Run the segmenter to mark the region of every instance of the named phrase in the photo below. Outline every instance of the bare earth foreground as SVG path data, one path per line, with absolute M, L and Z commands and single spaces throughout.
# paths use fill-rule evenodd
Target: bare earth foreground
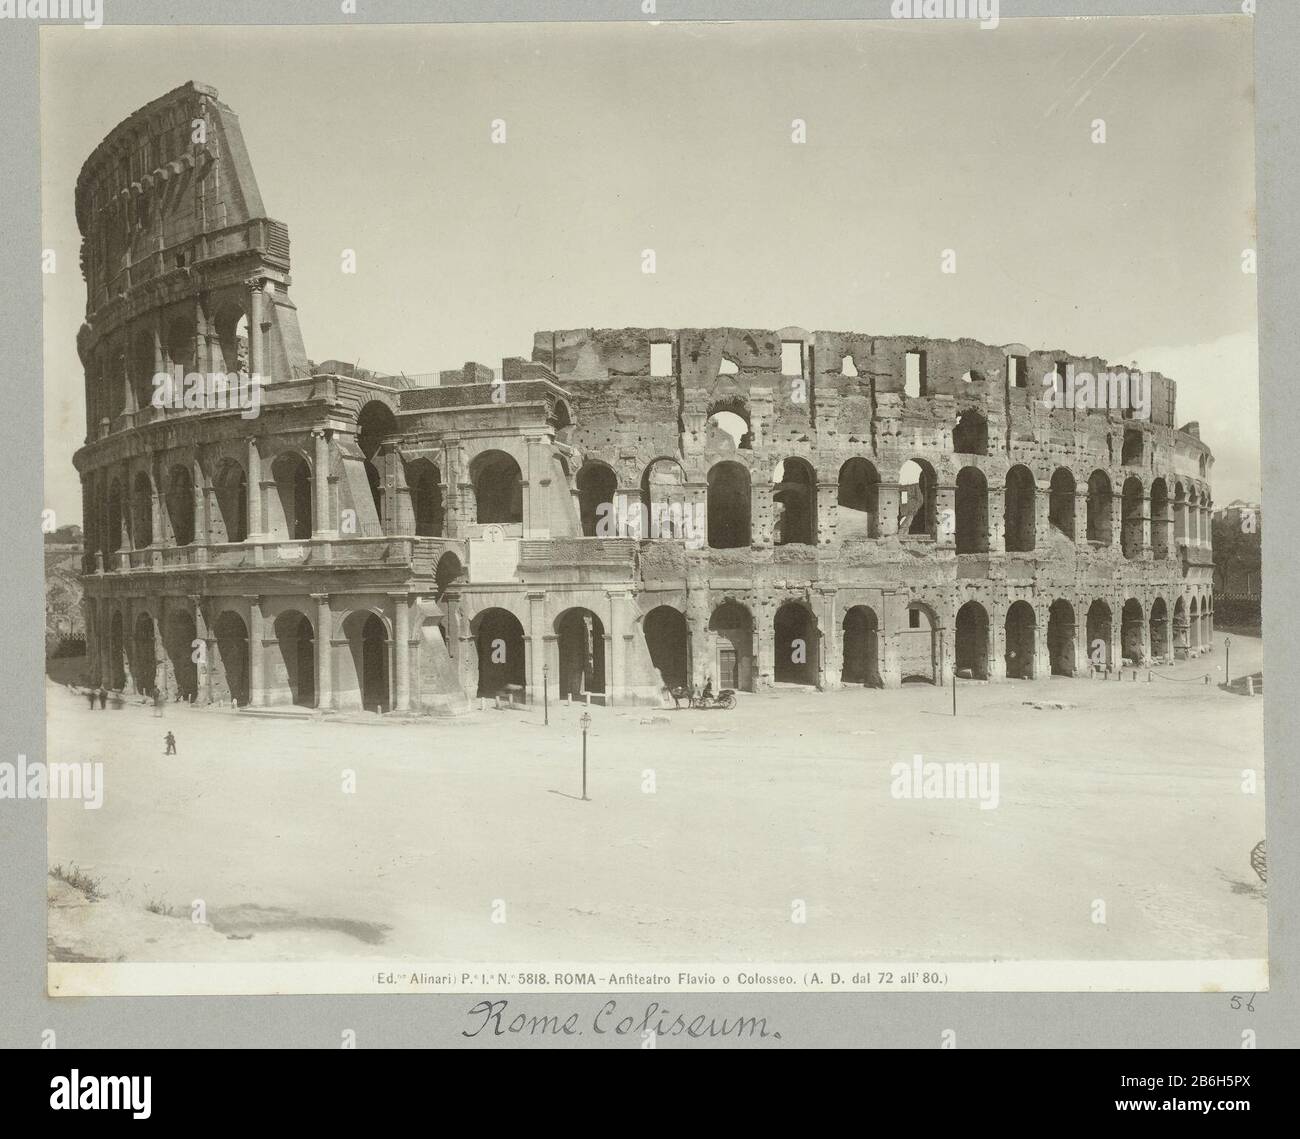
M 961 685 L 954 720 L 949 689 L 910 685 L 898 691 L 781 691 L 742 696 L 735 712 L 591 708 L 589 802 L 580 801 L 580 708 L 551 704 L 548 728 L 539 709 L 475 712 L 458 720 L 393 723 L 277 719 L 171 706 L 161 719 L 142 705 L 91 712 L 79 696 L 48 686 L 49 761 L 103 761 L 106 802 L 97 812 L 68 801 L 49 803 L 49 861 L 99 880 L 100 901 L 51 878 L 49 934 L 52 960 L 264 962 L 377 958 L 436 961 L 533 962 L 1228 959 L 1266 956 L 1265 894 L 1248 857 L 1264 833 L 1262 701 L 1221 691 L 1223 652 L 1218 636 L 1214 655 L 1157 670 L 1180 681 L 1054 680 Z M 986 811 L 976 801 L 892 798 L 890 766 L 919 754 L 927 761 L 998 762 L 1001 804 Z M 1231 671 L 1238 677 L 1262 666 L 1259 640 L 1233 636 Z M 1256 794 L 1242 793 L 1243 769 L 1261 773 Z M 180 755 L 163 757 L 165 731 L 176 732 Z M 196 898 L 206 907 L 206 926 L 189 920 Z M 796 900 L 806 904 L 806 922 L 790 920 Z M 1096 900 L 1105 902 L 1105 924 L 1092 920 Z M 345 770 L 355 771 L 355 792 L 344 793 Z M 1025 701 L 1062 702 L 1067 708 L 1034 708 Z

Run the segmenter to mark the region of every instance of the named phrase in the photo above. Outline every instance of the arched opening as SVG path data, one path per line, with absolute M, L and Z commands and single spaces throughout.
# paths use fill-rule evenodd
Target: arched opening
M 942 632 L 936 615 L 925 603 L 913 601 L 908 606 L 906 627 L 900 630 L 897 640 L 900 671 L 903 684 L 914 683 L 941 684 Z
M 454 553 L 447 551 L 442 554 L 435 569 L 435 587 L 437 600 L 441 600 L 447 590 L 457 582 L 463 573 L 463 567 L 458 557 Z
M 961 469 L 956 480 L 955 497 L 955 533 L 956 553 L 961 554 L 986 552 L 989 548 L 988 517 L 988 492 L 986 476 L 979 468 L 967 466 Z
M 277 677 L 280 686 L 287 690 L 291 704 L 304 707 L 314 707 L 316 701 L 314 635 L 311 623 L 304 614 L 288 609 L 276 618 L 273 626 L 278 650 Z M 323 645 L 321 651 L 328 651 Z
M 1140 558 L 1143 550 L 1144 500 L 1142 483 L 1139 479 L 1131 477 L 1125 480 L 1122 491 L 1122 515 L 1121 548 L 1124 557 L 1130 560 Z
M 878 536 L 879 490 L 880 479 L 876 468 L 866 459 L 855 457 L 841 465 L 838 478 L 837 517 L 837 535 L 841 540 L 853 538 L 874 538 Z
M 192 477 L 187 467 L 178 465 L 173 467 L 169 473 L 168 487 L 166 495 L 166 506 L 174 540 L 177 546 L 185 546 L 193 543 L 195 532 L 194 490 Z
M 232 543 L 245 541 L 248 535 L 248 495 L 246 474 L 239 463 L 232 459 L 227 459 L 222 463 L 213 482 L 216 510 L 212 522 L 213 529 L 212 538 L 214 543 Z
M 1076 481 L 1072 472 L 1065 468 L 1057 468 L 1053 473 L 1049 488 L 1049 524 L 1053 529 L 1073 542 L 1075 537 Z
M 651 610 L 644 619 L 644 634 L 652 665 L 658 672 L 663 686 L 670 690 L 687 685 L 689 674 L 689 632 L 685 616 L 678 610 L 670 606 L 662 605 Z
M 965 410 L 959 417 L 952 435 L 954 452 L 959 454 L 988 455 L 988 424 L 985 416 L 974 410 Z
M 1141 465 L 1143 452 L 1143 431 L 1135 429 L 1126 429 L 1123 434 L 1123 438 L 1121 458 L 1121 465 Z
M 988 614 L 979 602 L 969 601 L 959 609 L 956 616 L 955 645 L 955 662 L 958 676 L 969 679 L 988 680 Z
M 153 495 L 152 484 L 148 475 L 142 471 L 135 475 L 132 485 L 132 535 L 134 548 L 139 549 L 147 548 L 153 544 L 153 529 L 152 525 Z
M 411 501 L 416 536 L 442 537 L 445 515 L 440 471 L 438 467 L 429 459 L 418 459 L 406 464 L 406 479 Z
M 118 691 L 124 690 L 127 684 L 128 668 L 127 647 L 125 641 L 123 616 L 120 611 L 115 611 L 110 622 L 109 645 L 109 665 L 108 670 L 109 688 Z
M 134 338 L 129 370 L 134 400 L 137 408 L 142 411 L 151 407 L 155 389 L 153 379 L 156 372 L 152 334 L 140 331 Z
M 707 678 L 716 679 L 716 690 L 727 689 L 753 691 L 754 668 L 753 655 L 753 620 L 750 611 L 738 602 L 728 599 L 716 608 L 711 616 L 709 628 L 716 645 L 716 674 L 710 672 Z
M 518 464 L 512 456 L 501 451 L 488 451 L 476 457 L 469 466 L 477 506 L 476 519 L 479 524 L 517 524 L 522 522 L 523 516 L 522 476 Z
M 167 357 L 174 375 L 178 367 L 184 374 L 195 371 L 195 339 L 193 323 L 187 319 L 177 317 L 168 324 L 166 347 Z
M 392 708 L 389 683 L 389 656 L 387 631 L 381 619 L 373 613 L 367 618 L 363 631 L 363 674 L 362 678 L 363 706 L 387 712 Z
M 197 699 L 199 686 L 198 668 L 193 658 L 196 629 L 194 618 L 191 614 L 182 611 L 171 613 L 168 618 L 165 646 L 175 678 L 178 700 L 191 703 Z
M 218 617 L 214 626 L 220 673 L 224 674 L 226 688 L 232 702 L 238 706 L 248 705 L 250 701 L 249 668 L 249 641 L 247 627 L 241 617 L 235 612 L 227 610 Z
M 247 373 L 249 365 L 248 358 L 248 337 L 247 333 L 248 321 L 241 307 L 226 304 L 219 311 L 215 320 L 215 329 L 218 340 L 223 368 L 226 373 Z
M 925 460 L 909 460 L 900 467 L 899 481 L 900 499 L 899 532 L 904 534 L 935 537 L 937 479 L 933 467 Z
M 510 685 L 524 686 L 526 673 L 525 635 L 522 625 L 514 614 L 502 608 L 489 608 L 475 618 L 477 629 L 475 637 L 478 665 L 478 686 L 476 694 L 480 697 L 495 697 L 506 692 Z
M 396 434 L 397 428 L 395 416 L 387 404 L 373 399 L 363 407 L 358 416 L 358 428 L 357 443 L 362 454 L 366 476 L 381 529 L 385 531 L 384 477 L 381 468 L 386 462 L 387 450 L 381 454 L 381 449 Z
M 557 621 L 560 697 L 580 698 L 584 693 L 605 694 L 605 637 L 602 623 L 596 614 L 585 608 L 568 609 Z
M 1035 675 L 1036 633 L 1036 616 L 1031 604 L 1019 599 L 1008 608 L 1005 625 L 1005 671 L 1008 679 L 1033 679 Z
M 589 537 L 620 537 L 619 521 L 615 513 L 617 493 L 617 478 L 613 470 L 604 463 L 589 461 L 578 471 L 576 480 L 577 484 L 582 535 Z
M 1190 645 L 1190 640 L 1186 602 L 1184 596 L 1179 596 L 1175 602 L 1173 622 L 1174 651 L 1176 659 L 1185 659 Z
M 870 687 L 881 687 L 879 643 L 879 624 L 875 612 L 869 607 L 860 605 L 850 608 L 845 616 L 843 624 L 843 661 L 841 682 L 845 684 L 858 684 Z
M 813 686 L 817 685 L 820 648 L 816 623 L 812 613 L 803 605 L 797 602 L 787 602 L 777 610 L 774 621 L 774 682 Z
M 1112 646 L 1112 619 L 1110 607 L 1102 600 L 1095 600 L 1089 608 L 1086 619 L 1087 652 L 1091 668 L 1098 671 L 1109 671 L 1113 665 Z
M 135 620 L 131 669 L 136 692 L 144 695 L 153 696 L 157 690 L 157 665 L 155 627 L 152 617 L 147 613 L 141 613 Z
M 296 451 L 284 451 L 272 462 L 271 471 L 275 486 L 272 502 L 279 509 L 272 511 L 272 532 L 274 536 L 298 540 L 310 539 L 313 531 L 311 471 L 306 459 Z
M 1157 478 L 1152 484 L 1150 493 L 1151 545 L 1153 558 L 1157 560 L 1166 559 L 1170 554 L 1170 501 L 1165 480 Z
M 707 478 L 707 521 L 708 545 L 712 548 L 724 549 L 748 547 L 751 543 L 751 503 L 749 470 L 740 463 L 722 461 L 709 470 Z
M 1201 640 L 1202 628 L 1197 597 L 1193 596 L 1190 600 L 1188 608 L 1188 631 L 1189 647 L 1194 650 L 1201 648 Z
M 716 402 L 709 406 L 707 413 L 707 446 L 715 448 L 729 440 L 733 448 L 751 450 L 753 441 L 749 411 L 743 400 L 733 398 Z
M 1152 604 L 1149 620 L 1149 639 L 1152 657 L 1157 660 L 1166 660 L 1170 655 L 1168 608 L 1163 598 L 1157 597 Z
M 1047 643 L 1052 675 L 1072 677 L 1076 674 L 1076 624 L 1073 606 L 1065 599 L 1058 599 L 1050 606 L 1047 633 Z
M 1145 619 L 1141 603 L 1135 599 L 1131 598 L 1125 601 L 1121 611 L 1121 663 L 1141 664 L 1146 656 L 1144 647 Z
M 1006 478 L 1004 510 L 1005 548 L 1007 552 L 1029 552 L 1035 549 L 1035 525 L 1036 489 L 1034 477 L 1027 467 L 1018 464 L 1009 470 Z
M 1187 498 L 1185 489 L 1181 483 L 1176 483 L 1174 501 L 1174 540 L 1176 544 L 1184 544 L 1187 539 Z
M 104 539 L 104 549 L 106 553 L 113 553 L 121 548 L 123 536 L 123 494 L 120 481 L 114 479 L 110 486 L 107 501 L 107 524 Z
M 773 500 L 775 507 L 773 537 L 774 545 L 801 544 L 816 544 L 816 477 L 810 464 L 803 459 L 793 458 L 778 462 L 773 474 Z
M 641 480 L 641 498 L 649 531 L 642 538 L 661 539 L 685 538 L 699 545 L 703 544 L 703 534 L 699 532 L 686 500 L 684 471 L 676 461 L 664 458 L 653 461 L 646 467 Z
M 1102 470 L 1095 470 L 1089 478 L 1087 512 L 1087 538 L 1090 543 L 1105 546 L 1111 545 L 1112 522 L 1111 517 L 1113 496 L 1109 477 Z

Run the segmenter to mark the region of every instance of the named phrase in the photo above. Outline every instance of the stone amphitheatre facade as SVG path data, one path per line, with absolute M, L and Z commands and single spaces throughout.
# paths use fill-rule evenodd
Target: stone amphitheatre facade
M 1174 382 L 1152 375 L 1149 418 L 1116 409 L 1048 408 L 1039 379 L 1056 369 L 1103 374 L 1105 361 L 1027 347 L 785 328 L 563 330 L 535 333 L 530 356 L 410 378 L 308 361 L 291 297 L 288 229 L 266 215 L 236 116 L 210 88 L 188 83 L 136 111 L 105 138 L 83 167 L 75 192 L 88 304 L 78 343 L 85 374 L 87 437 L 75 460 L 83 484 L 86 622 L 91 680 L 110 688 L 200 702 L 394 712 L 444 712 L 506 689 L 522 699 L 577 697 L 610 704 L 661 701 L 665 688 L 687 683 L 752 691 L 780 685 L 888 687 L 961 675 L 992 681 L 1088 673 L 1204 652 L 1212 629 L 1209 455 L 1195 424 L 1176 427 Z M 259 409 L 153 405 L 155 375 L 249 373 L 261 379 Z

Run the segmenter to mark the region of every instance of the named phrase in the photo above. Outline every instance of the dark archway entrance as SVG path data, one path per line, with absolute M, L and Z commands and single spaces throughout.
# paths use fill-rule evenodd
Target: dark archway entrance
M 669 606 L 658 606 L 647 614 L 644 620 L 644 633 L 652 664 L 660 675 L 663 685 L 669 689 L 686 686 L 689 674 L 689 633 L 686 619 L 681 612 Z
M 247 705 L 250 701 L 249 682 L 249 648 L 247 628 L 241 617 L 228 609 L 217 618 L 214 628 L 220 667 L 230 699 L 239 706 Z
M 137 618 L 134 629 L 132 661 L 131 669 L 136 691 L 141 694 L 152 695 L 156 692 L 157 663 L 154 621 L 148 613 L 141 613 Z
M 955 648 L 955 663 L 959 674 L 971 679 L 988 680 L 988 617 L 984 607 L 977 602 L 971 601 L 961 607 L 956 615 Z
M 879 687 L 881 682 L 879 663 L 879 626 L 877 617 L 873 610 L 866 606 L 853 606 L 846 614 L 843 624 L 843 660 L 841 682 L 845 684 L 858 684 L 871 687 Z
M 199 682 L 197 665 L 193 659 L 196 628 L 193 616 L 184 612 L 176 612 L 169 616 L 167 624 L 166 648 L 175 677 L 178 700 L 192 703 L 197 699 Z
M 1051 674 L 1071 677 L 1076 674 L 1076 625 L 1073 607 L 1068 601 L 1059 598 L 1050 606 L 1047 634 L 1048 649 L 1051 662 Z
M 273 624 L 286 686 L 292 704 L 304 707 L 314 707 L 316 703 L 314 637 L 312 626 L 307 616 L 293 610 L 280 613 Z
M 1033 609 L 1025 600 L 1018 600 L 1008 608 L 1005 625 L 1005 666 L 1007 679 L 1033 679 L 1035 674 L 1036 632 L 1036 617 Z
M 815 619 L 806 607 L 796 602 L 788 602 L 780 607 L 775 615 L 774 626 L 775 645 L 774 678 L 775 682 L 815 686 L 818 680 L 819 652 L 820 647 Z
M 526 659 L 524 630 L 519 620 L 513 613 L 501 608 L 490 608 L 477 616 L 476 646 L 478 665 L 478 682 L 477 695 L 481 697 L 494 697 L 505 692 L 510 685 L 524 686 L 526 682 Z
M 1096 599 L 1089 608 L 1086 620 L 1087 652 L 1091 669 L 1108 671 L 1113 663 L 1111 648 L 1111 610 L 1105 602 Z
M 602 623 L 596 614 L 585 608 L 575 608 L 565 612 L 556 622 L 559 662 L 559 692 L 561 698 L 579 698 L 585 693 L 604 694 L 606 690 L 605 649 L 605 637 Z
M 1141 663 L 1144 656 L 1144 640 L 1145 622 L 1141 604 L 1135 599 L 1130 598 L 1124 604 L 1121 615 L 1121 631 L 1122 657 L 1133 664 Z
M 709 628 L 716 641 L 716 676 L 710 671 L 707 676 L 715 680 L 715 690 L 728 689 L 753 691 L 753 619 L 749 610 L 737 601 L 728 599 L 715 609 L 710 619 Z
M 1152 656 L 1157 659 L 1166 659 L 1170 654 L 1168 608 L 1163 598 L 1156 598 L 1152 605 L 1149 621 L 1149 637 Z

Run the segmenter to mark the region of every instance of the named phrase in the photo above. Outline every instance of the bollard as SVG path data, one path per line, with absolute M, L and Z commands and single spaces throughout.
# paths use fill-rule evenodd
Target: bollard
M 1247 683 L 1247 695 L 1252 697 L 1255 695 L 1253 677 L 1252 675 L 1248 675 L 1246 679 Z
M 1152 683 L 1152 672 L 1148 669 L 1147 676 L 1147 683 Z

